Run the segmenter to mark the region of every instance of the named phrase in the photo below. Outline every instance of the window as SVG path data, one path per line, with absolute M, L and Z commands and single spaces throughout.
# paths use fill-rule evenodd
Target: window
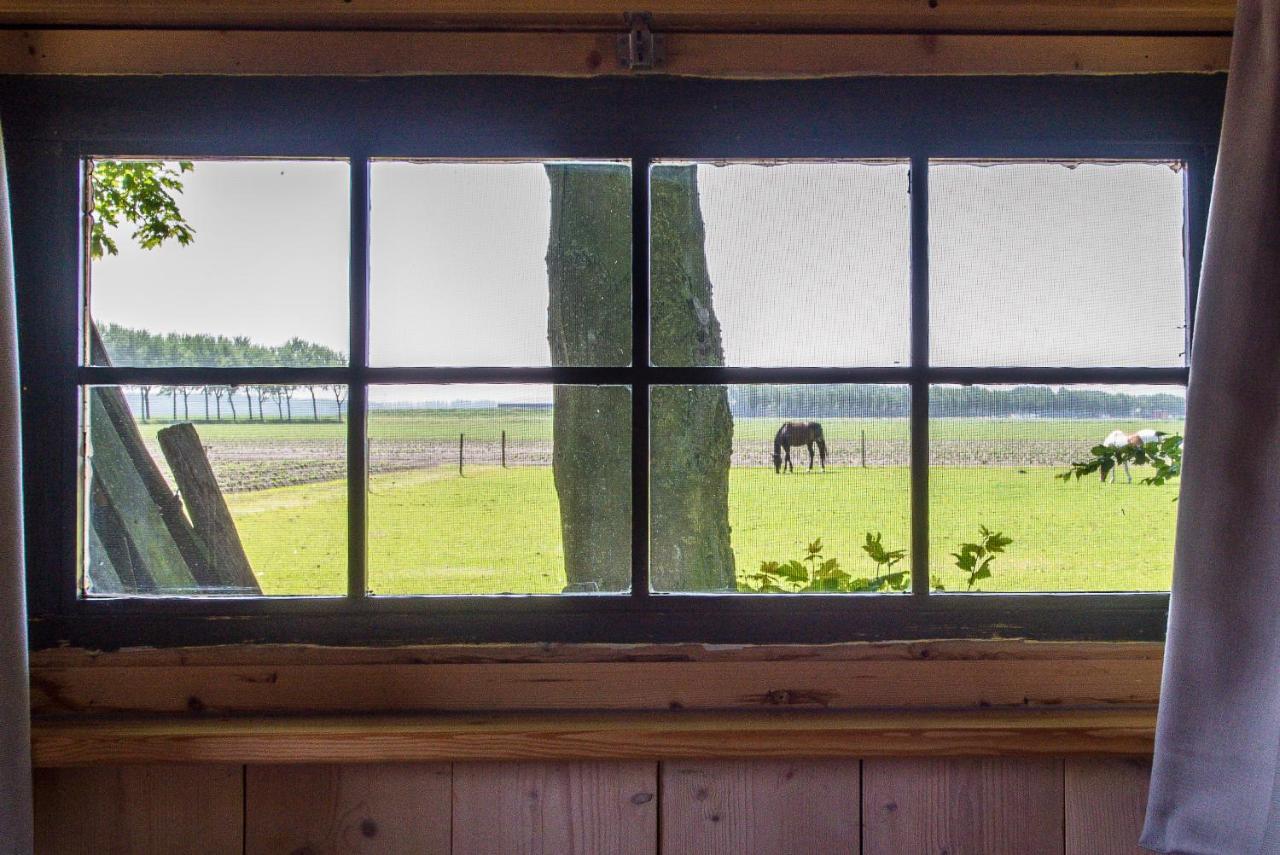
M 1221 79 L 1176 77 L 1079 80 L 916 80 L 759 84 L 670 81 L 453 80 L 313 83 L 45 81 L 47 101 L 81 105 L 79 111 L 33 111 L 8 127 L 16 173 L 54 175 L 55 193 L 14 181 L 19 292 L 27 391 L 28 491 L 36 643 L 185 643 L 255 639 L 342 642 L 410 640 L 809 641 L 999 635 L 1063 638 L 1159 638 L 1166 605 L 1177 484 L 1131 450 L 1176 454 Z M 157 243 L 106 207 L 83 221 L 77 212 L 126 181 L 160 180 L 176 210 Z M 207 116 L 181 105 L 216 93 Z M 625 122 L 613 106 L 637 105 Z

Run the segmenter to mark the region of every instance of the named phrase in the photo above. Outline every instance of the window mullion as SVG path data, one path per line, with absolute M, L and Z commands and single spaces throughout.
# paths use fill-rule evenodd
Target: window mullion
M 369 277 L 368 257 L 370 196 L 369 161 L 366 152 L 354 152 L 351 157 L 349 248 L 349 295 L 350 343 L 347 432 L 348 500 L 348 597 L 352 600 L 362 600 L 368 591 L 367 556 L 367 508 L 368 486 L 367 395 Z
M 632 368 L 634 380 L 631 391 L 632 409 L 632 494 L 632 572 L 631 597 L 647 597 L 650 592 L 649 569 L 649 527 L 650 353 L 650 195 L 649 178 L 651 159 L 643 156 L 632 158 Z
M 912 367 L 910 424 L 911 524 L 911 558 L 912 594 L 922 597 L 929 595 L 929 518 L 929 345 L 928 156 L 914 154 L 911 159 L 910 182 L 911 268 L 911 363 Z

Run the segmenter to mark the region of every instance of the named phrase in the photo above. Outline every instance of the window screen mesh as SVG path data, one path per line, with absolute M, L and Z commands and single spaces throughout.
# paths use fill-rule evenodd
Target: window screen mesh
M 940 161 L 931 163 L 929 185 L 930 319 L 931 363 L 952 366 L 1104 366 L 1167 367 L 1184 365 L 1186 312 L 1183 246 L 1183 170 L 1175 163 L 963 163 Z
M 1168 590 L 1171 575 L 1178 481 L 1157 485 L 1142 482 L 1157 473 L 1150 465 L 1119 468 L 1106 483 L 1096 474 L 1067 481 L 1057 478 L 1078 461 L 1089 461 L 1095 449 L 1118 431 L 1123 444 L 1143 430 L 1181 437 L 1186 398 L 1182 387 L 933 386 L 930 401 L 930 569 L 934 584 L 948 591 L 1087 591 Z M 990 577 L 973 580 L 956 565 L 964 543 L 982 544 L 982 527 L 1012 540 L 990 564 Z
M 901 365 L 908 360 L 910 250 L 908 164 L 897 161 L 866 163 L 660 163 L 651 171 L 653 362 L 658 365 L 831 366 Z
M 877 566 L 863 549 L 868 535 L 879 535 L 886 550 L 905 549 L 909 541 L 909 391 L 903 386 L 853 385 L 735 385 L 731 386 L 659 386 L 652 389 L 651 478 L 651 571 L 653 588 L 664 591 L 862 591 L 891 589 L 860 583 L 877 578 Z M 762 575 L 762 564 L 799 561 L 808 574 L 803 577 L 793 571 Z M 820 566 L 834 558 L 838 564 L 829 578 L 817 578 Z M 805 561 L 809 545 L 821 540 L 821 560 Z M 891 572 L 904 572 L 910 564 L 900 559 Z M 728 528 L 721 525 L 727 507 Z M 809 447 L 815 456 L 810 469 Z
M 346 387 L 269 386 L 95 387 L 86 390 L 85 555 L 83 587 L 86 594 L 341 595 L 347 590 Z
M 347 363 L 348 333 L 349 164 L 345 161 L 253 160 L 140 161 L 101 159 L 91 164 L 93 194 L 98 200 L 91 245 L 100 249 L 101 257 L 92 257 L 87 286 L 90 326 L 87 344 L 89 364 L 123 366 L 333 366 Z M 155 229 L 145 230 L 129 218 L 133 205 L 156 204 L 162 194 L 172 199 L 177 216 L 191 230 L 184 243 L 178 223 L 152 213 L 174 233 L 151 247 Z M 129 188 L 170 179 L 177 187 L 161 187 L 147 196 Z
M 368 523 L 370 590 L 379 595 L 536 593 L 541 594 L 619 592 L 630 588 L 630 392 L 626 387 L 511 385 L 371 386 L 368 428 L 370 469 Z
M 451 366 L 624 365 L 630 363 L 631 249 L 631 181 L 629 165 L 618 163 L 545 163 L 376 161 L 371 165 L 370 260 L 370 364 L 384 366 L 432 365 Z

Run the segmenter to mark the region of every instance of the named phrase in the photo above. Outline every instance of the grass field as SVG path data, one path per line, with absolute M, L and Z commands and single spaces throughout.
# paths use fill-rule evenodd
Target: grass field
M 480 410 L 375 410 L 370 415 L 369 583 L 380 594 L 558 593 L 565 584 L 557 498 L 550 464 L 551 412 L 501 408 Z M 981 591 L 1162 590 L 1170 583 L 1177 485 L 1154 487 L 1136 483 L 1062 482 L 1052 477 L 1112 430 L 1151 427 L 1180 433 L 1182 424 L 1077 419 L 935 419 L 931 424 L 930 565 L 948 591 L 965 589 L 950 556 L 962 541 L 976 541 L 982 524 L 1013 539 Z M 833 464 L 826 474 L 802 472 L 805 455 L 801 450 L 795 475 L 777 476 L 767 462 L 777 418 L 738 418 L 735 423 L 733 468 L 730 475 L 730 524 L 739 577 L 754 572 L 762 561 L 801 558 L 805 544 L 818 537 L 853 576 L 873 575 L 875 567 L 860 548 L 866 532 L 881 532 L 887 548 L 909 548 L 908 429 L 904 419 L 823 419 Z M 346 589 L 345 423 L 299 419 L 293 422 L 197 422 L 254 568 L 269 594 L 342 594 Z M 456 472 L 458 434 L 467 437 L 465 478 Z M 155 435 L 166 421 L 139 425 L 158 461 Z M 511 468 L 497 466 L 501 431 L 506 430 Z M 864 438 L 868 466 L 860 466 Z

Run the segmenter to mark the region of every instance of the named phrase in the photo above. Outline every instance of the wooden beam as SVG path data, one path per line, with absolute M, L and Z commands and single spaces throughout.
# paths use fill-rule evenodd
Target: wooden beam
M 512 74 L 575 77 L 627 74 L 618 64 L 613 34 L 594 32 L 289 32 L 186 30 L 46 30 L 0 30 L 0 73 L 54 75 L 294 75 L 403 76 L 441 74 Z M 667 35 L 663 74 L 737 79 L 834 77 L 868 75 L 1046 74 L 1109 74 L 1225 71 L 1229 63 L 1229 35 L 1083 35 L 775 34 L 692 33 Z
M 747 713 L 510 714 L 489 716 L 335 717 L 169 720 L 35 721 L 32 739 L 34 763 L 39 767 L 149 763 L 348 763 L 497 760 L 629 760 L 878 757 L 1147 755 L 1154 744 L 1155 709 L 1137 710 L 1088 710 L 955 712 Z
M 288 646 L 126 651 L 102 654 L 54 649 L 32 654 L 32 706 L 36 715 L 214 714 L 218 715 L 461 712 L 528 710 L 717 710 L 921 708 L 975 709 L 1080 706 L 1150 706 L 1158 701 L 1162 659 L 1160 644 L 1085 644 L 982 641 L 719 648 L 694 645 L 626 646 L 599 645 L 438 647 L 342 649 Z
M 749 0 L 732 4 L 717 0 L 650 0 L 642 4 L 612 0 L 557 0 L 550 2 L 483 0 L 362 0 L 340 3 L 333 0 L 147 0 L 0 0 L 0 26 L 281 28 L 286 29 L 551 29 L 622 30 L 625 11 L 641 8 L 652 13 L 655 28 L 667 31 L 831 31 L 835 30 L 1028 32 L 1035 31 L 1176 32 L 1229 32 L 1234 21 L 1234 0 L 878 0 Z

